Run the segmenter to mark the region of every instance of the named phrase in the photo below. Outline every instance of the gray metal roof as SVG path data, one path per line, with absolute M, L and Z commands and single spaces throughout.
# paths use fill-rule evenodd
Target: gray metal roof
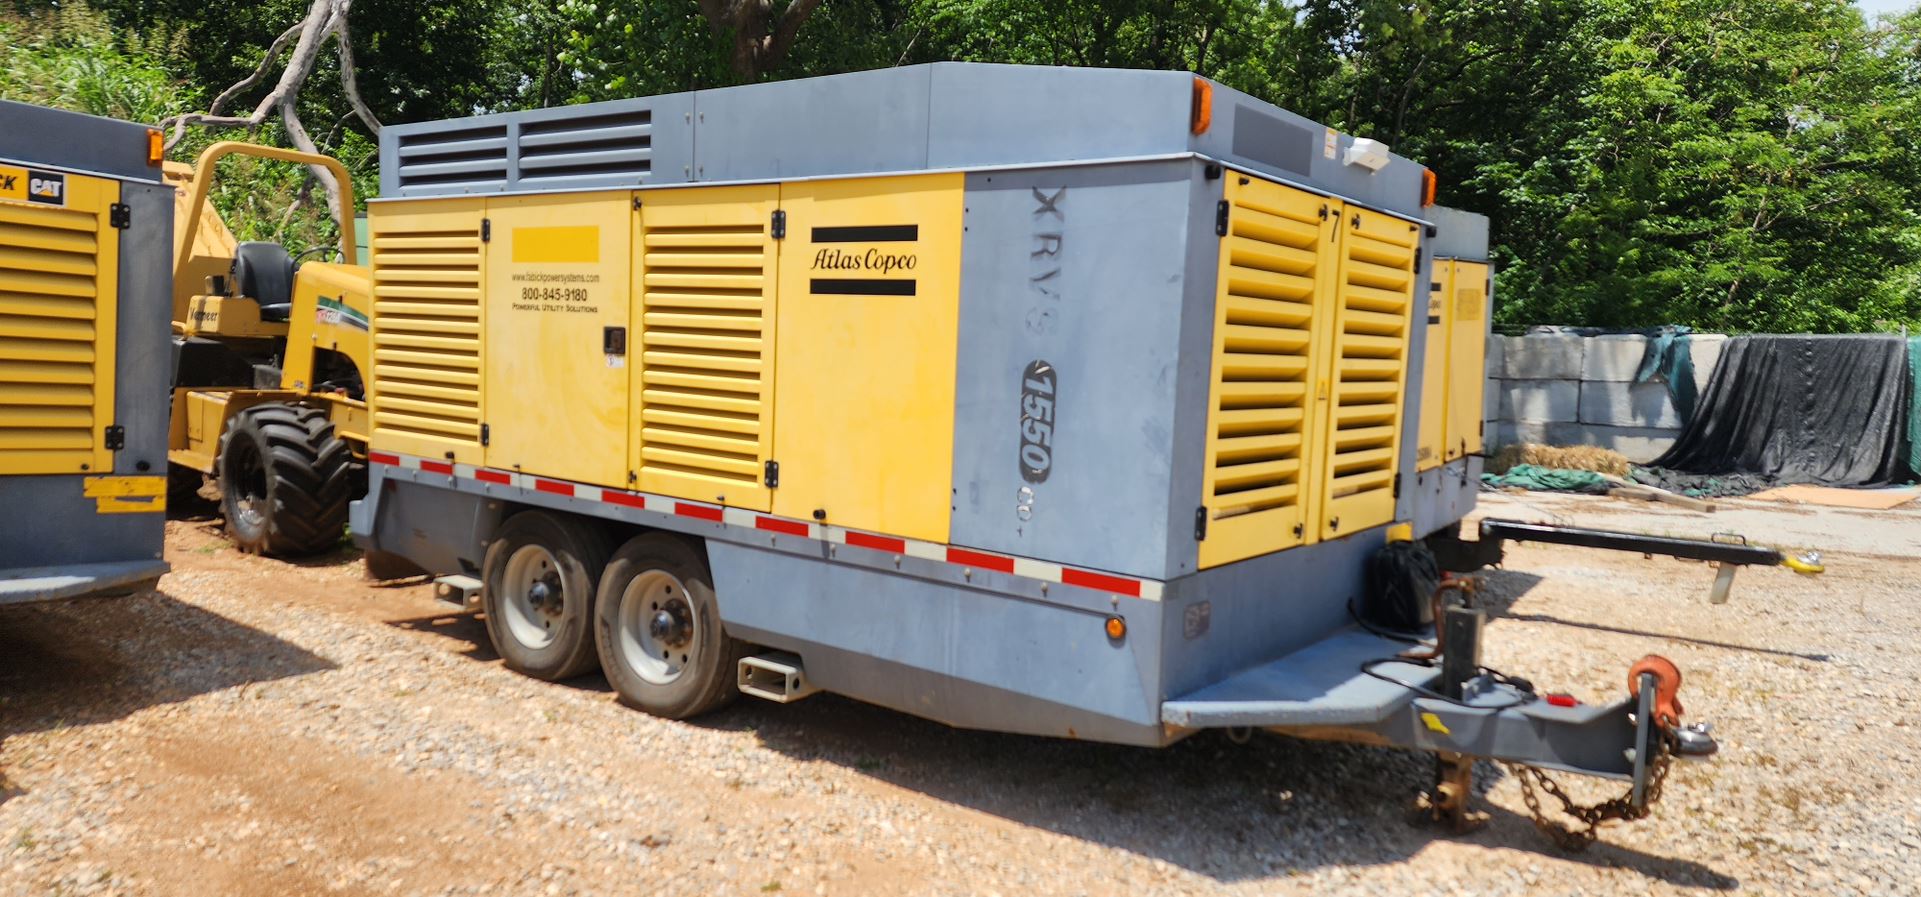
M 66 171 L 156 182 L 161 178 L 160 166 L 148 164 L 148 126 L 129 122 L 10 101 L 0 100 L 0 160 Z
M 1377 172 L 1343 162 L 1353 138 L 1212 81 L 1212 125 L 1198 136 L 1189 130 L 1196 76 L 1181 72 L 953 63 L 932 64 L 389 127 L 381 136 L 381 195 L 388 198 L 633 187 L 1095 162 L 1193 154 L 1418 218 L 1422 166 L 1397 155 Z

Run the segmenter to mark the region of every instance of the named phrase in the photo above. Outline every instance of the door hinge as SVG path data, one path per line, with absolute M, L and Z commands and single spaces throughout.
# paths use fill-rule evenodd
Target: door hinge
M 636 196 L 632 198 L 632 210 L 637 212 L 642 210 L 643 206 L 643 201 L 641 197 Z
M 1321 204 L 1319 211 L 1319 219 L 1322 221 L 1326 221 L 1329 217 L 1329 207 L 1325 204 Z
M 767 460 L 764 465 L 764 482 L 767 488 L 777 488 L 779 484 L 779 471 L 780 467 L 778 462 L 774 460 Z
M 488 218 L 483 218 L 480 225 L 480 238 L 483 243 L 490 242 L 491 236 L 491 220 Z
M 481 423 L 479 430 L 479 441 L 482 446 L 488 446 L 490 443 L 490 426 L 485 423 Z
M 125 431 L 123 426 L 115 424 L 105 428 L 103 438 L 104 446 L 107 450 L 116 451 L 123 449 L 125 445 Z
M 1305 527 L 1303 523 L 1299 523 L 1297 522 L 1292 529 L 1293 536 L 1298 539 L 1304 537 Z
M 1402 475 L 1397 472 L 1394 476 L 1392 482 L 1392 497 L 1397 499 L 1401 496 L 1402 482 Z
M 122 203 L 115 203 L 110 206 L 109 222 L 111 226 L 117 229 L 128 229 L 130 225 L 130 207 Z
M 1194 529 L 1196 541 L 1205 541 L 1208 524 L 1208 511 L 1204 505 L 1196 508 Z
M 772 239 L 780 240 L 785 238 L 787 229 L 787 217 L 784 210 L 774 210 L 771 217 L 770 228 Z
M 1227 200 L 1221 200 L 1217 204 L 1215 227 L 1217 236 L 1225 237 L 1228 233 L 1229 211 L 1230 207 Z

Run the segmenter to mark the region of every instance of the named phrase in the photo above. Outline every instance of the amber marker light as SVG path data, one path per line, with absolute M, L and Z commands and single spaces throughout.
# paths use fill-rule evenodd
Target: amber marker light
M 1212 86 L 1206 79 L 1197 77 L 1193 81 L 1190 117 L 1190 130 L 1193 135 L 1203 135 L 1211 125 L 1212 99 Z
M 154 166 L 160 165 L 164 158 L 164 144 L 162 131 L 150 128 L 146 130 L 147 144 L 147 160 L 149 165 Z
M 1435 205 L 1438 183 L 1438 178 L 1432 170 L 1423 168 L 1421 204 L 1423 208 Z
M 1111 640 L 1119 641 L 1125 637 L 1127 628 L 1124 619 L 1119 616 L 1109 616 L 1105 622 L 1105 632 Z

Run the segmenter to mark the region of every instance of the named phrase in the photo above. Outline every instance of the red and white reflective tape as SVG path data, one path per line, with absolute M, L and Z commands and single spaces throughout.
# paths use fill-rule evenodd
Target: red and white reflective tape
M 661 495 L 600 487 L 528 474 L 370 450 L 369 462 L 479 482 L 666 514 L 758 531 L 901 555 L 1123 596 L 1159 602 L 1164 585 L 1160 582 L 1070 567 L 1055 563 L 854 530 L 815 522 L 784 518 L 744 509 L 678 499 Z

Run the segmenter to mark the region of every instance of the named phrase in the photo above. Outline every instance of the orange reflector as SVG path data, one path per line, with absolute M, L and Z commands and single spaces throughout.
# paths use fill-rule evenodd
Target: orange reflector
M 1190 131 L 1195 135 L 1200 135 L 1206 132 L 1211 125 L 1212 93 L 1211 83 L 1205 79 L 1196 77 L 1193 81 L 1192 103 L 1190 113 Z
M 160 130 L 149 128 L 147 132 L 147 159 L 149 165 L 160 165 L 164 158 L 164 144 L 163 135 Z
M 1105 623 L 1105 630 L 1108 637 L 1113 640 L 1120 640 L 1126 635 L 1126 625 L 1124 619 L 1118 616 L 1108 617 Z
M 1425 208 L 1435 204 L 1438 182 L 1438 178 L 1432 170 L 1423 168 L 1421 207 Z

